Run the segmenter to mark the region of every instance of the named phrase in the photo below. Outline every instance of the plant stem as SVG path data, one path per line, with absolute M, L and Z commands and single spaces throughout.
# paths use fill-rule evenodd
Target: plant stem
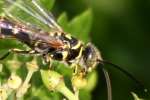
M 25 80 L 23 84 L 25 85 L 28 84 L 34 72 L 35 71 L 30 71 L 30 69 Z
M 59 92 L 60 92 L 70 100 L 79 100 L 77 96 L 72 93 L 66 86 L 59 88 Z

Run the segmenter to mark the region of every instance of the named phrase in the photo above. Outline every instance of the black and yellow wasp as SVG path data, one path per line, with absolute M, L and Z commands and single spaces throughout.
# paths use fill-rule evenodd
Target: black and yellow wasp
M 49 28 L 52 31 L 46 31 L 41 27 L 37 25 L 26 22 L 16 16 L 14 16 L 12 12 L 10 13 L 8 9 L 4 7 L 4 15 L 6 16 L 1 16 L 0 19 L 0 37 L 1 39 L 6 38 L 14 38 L 18 40 L 27 45 L 30 49 L 31 50 L 27 51 L 16 49 L 11 49 L 10 52 L 28 54 L 35 54 L 42 55 L 42 56 L 46 62 L 50 62 L 54 60 L 60 61 L 67 64 L 73 68 L 75 69 L 75 74 L 82 73 L 85 75 L 91 71 L 95 68 L 98 63 L 102 64 L 102 65 L 106 63 L 111 65 L 125 73 L 127 75 L 138 83 L 139 83 L 131 74 L 119 67 L 113 64 L 102 59 L 100 53 L 96 47 L 91 43 L 84 44 L 83 42 L 72 36 L 68 33 L 64 32 L 62 28 L 58 25 L 54 19 L 53 15 L 49 12 L 46 11 L 37 0 L 31 0 L 32 4 L 28 5 L 27 2 L 26 2 L 22 0 L 22 5 L 18 3 L 17 3 L 13 0 L 5 0 L 7 1 L 7 3 L 11 4 L 21 10 L 25 13 L 31 16 L 39 21 Z M 109 100 L 111 100 L 111 91 L 110 82 L 108 74 L 106 70 L 102 68 L 104 72 L 106 78 L 108 89 Z M 0 58 L 0 60 L 4 59 L 9 53 L 7 53 L 7 54 Z
M 1 17 L 0 20 L 0 37 L 3 38 L 15 38 L 20 41 L 26 44 L 32 50 L 26 51 L 15 49 L 10 50 L 17 53 L 36 54 L 41 54 L 46 62 L 50 62 L 51 60 L 55 60 L 62 61 L 72 66 L 78 67 L 78 71 L 80 69 L 85 72 L 87 72 L 93 69 L 96 65 L 99 60 L 102 60 L 100 55 L 98 51 L 95 46 L 94 46 L 90 43 L 86 44 L 86 45 L 81 41 L 77 39 L 69 34 L 63 31 L 63 29 L 57 24 L 53 18 L 51 13 L 47 13 L 36 1 L 37 0 L 32 0 L 33 5 L 36 7 L 38 11 L 34 11 L 30 6 L 26 5 L 28 7 L 24 7 L 20 5 L 14 3 L 13 0 L 7 0 L 8 2 L 13 4 L 33 17 L 34 17 L 42 22 L 46 25 L 52 30 L 48 32 L 40 28 L 36 27 L 36 25 L 33 26 L 32 24 L 24 23 L 18 19 L 13 17 L 13 15 L 6 10 L 8 9 L 5 9 L 5 17 Z M 26 8 L 29 8 L 33 10 L 30 10 L 30 11 Z M 35 12 L 30 12 L 33 11 Z

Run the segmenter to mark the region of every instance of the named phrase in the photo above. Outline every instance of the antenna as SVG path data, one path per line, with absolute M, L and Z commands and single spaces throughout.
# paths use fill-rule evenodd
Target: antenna
M 107 87 L 107 94 L 108 100 L 112 100 L 112 89 L 111 82 L 108 71 L 104 68 L 104 64 L 102 64 L 102 69 L 105 79 Z
M 118 65 L 117 65 L 105 60 L 97 60 L 99 63 L 106 64 L 110 65 L 119 70 L 122 72 L 132 80 L 141 88 L 145 91 L 143 92 L 147 92 L 147 90 L 142 83 L 138 80 L 130 73 L 124 69 L 122 68 Z

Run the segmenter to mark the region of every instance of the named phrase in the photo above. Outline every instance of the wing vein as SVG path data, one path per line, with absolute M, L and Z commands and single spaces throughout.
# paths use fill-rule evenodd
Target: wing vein
M 60 27 L 55 21 L 52 17 L 52 15 L 50 18 L 50 15 L 37 3 L 36 0 L 32 0 L 32 3 L 36 6 L 39 11 L 40 9 L 40 11 L 47 19 L 50 23 L 54 25 L 57 29 L 62 30 Z M 51 13 L 50 12 L 50 14 L 51 14 Z

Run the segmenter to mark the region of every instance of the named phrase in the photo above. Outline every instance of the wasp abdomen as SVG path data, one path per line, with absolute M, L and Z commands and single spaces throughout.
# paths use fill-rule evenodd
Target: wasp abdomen
M 2 27 L 0 31 L 2 35 L 12 35 L 13 34 L 12 29 L 3 28 Z
M 29 35 L 25 32 L 20 31 L 16 34 L 15 35 L 16 38 L 24 43 L 28 44 L 29 46 L 31 44 L 31 40 Z
M 14 37 L 19 40 L 27 44 L 30 44 L 30 39 L 29 34 L 25 31 L 23 30 L 21 26 L 20 27 L 10 21 L 5 18 L 0 18 L 0 37 L 5 37 L 3 38 L 7 37 L 5 38 L 10 37 Z
M 0 22 L 0 34 L 4 36 L 9 36 L 13 35 L 13 28 L 12 23 L 11 23 L 5 19 L 2 19 L 1 17 Z

